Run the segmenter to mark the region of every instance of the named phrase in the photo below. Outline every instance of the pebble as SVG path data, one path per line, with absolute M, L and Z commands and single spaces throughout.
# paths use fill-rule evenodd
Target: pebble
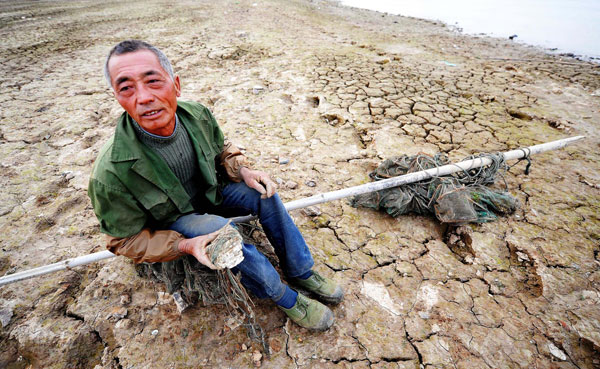
M 252 360 L 255 366 L 256 367 L 260 367 L 261 365 L 262 354 L 257 350 L 255 350 L 252 355 Z
M 296 182 L 292 181 L 288 181 L 285 183 L 285 187 L 289 189 L 295 189 L 299 186 L 298 185 Z
M 284 164 L 288 164 L 290 161 L 289 159 L 285 158 L 280 158 L 279 160 L 279 164 L 284 165 Z
M 310 180 L 305 183 L 308 187 L 316 187 L 316 182 L 312 180 Z
M 154 336 L 158 335 L 159 331 L 155 329 L 155 331 L 154 329 L 151 333 L 152 336 Z
M 131 302 L 131 298 L 130 295 L 126 294 L 124 294 L 120 296 L 120 301 L 121 305 L 127 305 Z
M 560 360 L 565 361 L 567 358 L 564 352 L 557 347 L 552 343 L 548 343 L 548 348 L 551 354 L 555 357 Z
M 116 307 L 118 308 L 114 308 L 106 317 L 106 319 L 114 318 L 117 320 L 123 319 L 123 318 L 127 316 L 128 312 L 128 310 L 124 307 Z
M 60 174 L 67 180 L 73 179 L 74 177 L 74 173 L 71 171 L 65 171 Z
M 133 323 L 130 319 L 121 319 L 115 324 L 115 328 L 120 329 L 129 329 L 132 327 Z
M 191 304 L 187 303 L 179 291 L 173 293 L 172 297 L 177 309 L 180 314 L 184 312 L 190 305 Z
M 11 319 L 13 315 L 13 311 L 12 308 L 8 307 L 0 309 L 0 322 L 2 326 L 2 328 L 6 327 L 10 322 Z
M 309 206 L 307 207 L 302 209 L 302 213 L 308 216 L 313 217 L 321 215 L 321 213 L 320 209 L 316 206 Z
M 157 293 L 157 304 L 160 305 L 165 305 L 171 303 L 172 299 L 171 295 L 165 292 L 161 291 Z

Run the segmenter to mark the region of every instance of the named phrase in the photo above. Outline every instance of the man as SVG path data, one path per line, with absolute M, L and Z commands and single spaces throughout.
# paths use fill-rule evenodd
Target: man
M 118 44 L 110 51 L 105 64 L 105 76 L 117 100 L 125 111 L 118 120 L 114 136 L 104 145 L 94 165 L 88 192 L 103 233 L 107 234 L 107 248 L 115 254 L 127 256 L 137 262 L 166 262 L 190 254 L 205 266 L 215 269 L 206 254 L 206 246 L 215 238 L 217 231 L 227 224 L 227 219 L 214 214 L 241 215 L 256 214 L 279 259 L 281 267 L 290 282 L 314 294 L 318 299 L 331 303 L 339 303 L 343 298 L 343 290 L 332 281 L 311 270 L 314 263 L 305 241 L 276 193 L 276 186 L 265 172 L 250 169 L 242 153 L 230 142 L 226 141 L 211 112 L 199 103 L 178 102 L 181 87 L 179 77 L 174 75 L 169 61 L 160 50 L 143 41 L 129 40 Z M 295 291 L 282 282 L 278 274 L 267 258 L 250 245 L 243 244 L 244 260 L 231 270 L 241 273 L 241 282 L 259 298 L 270 298 L 296 323 L 308 329 L 327 330 L 333 323 L 333 314 L 328 307 Z

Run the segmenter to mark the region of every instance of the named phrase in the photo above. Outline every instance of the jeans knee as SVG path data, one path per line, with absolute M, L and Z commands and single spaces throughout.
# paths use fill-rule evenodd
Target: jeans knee
M 182 234 L 187 238 L 190 238 L 211 233 L 218 230 L 227 224 L 228 220 L 227 219 L 216 215 L 208 214 L 189 214 L 181 217 L 170 226 L 170 229 L 178 232 Z

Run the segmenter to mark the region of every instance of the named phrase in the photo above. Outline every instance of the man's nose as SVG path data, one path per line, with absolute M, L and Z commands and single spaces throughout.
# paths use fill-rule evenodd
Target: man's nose
M 154 96 L 148 88 L 142 85 L 138 87 L 137 92 L 137 99 L 139 104 L 146 104 L 151 102 L 154 100 Z

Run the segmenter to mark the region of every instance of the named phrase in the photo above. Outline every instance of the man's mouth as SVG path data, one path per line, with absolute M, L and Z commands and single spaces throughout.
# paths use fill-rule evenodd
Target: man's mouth
M 158 109 L 160 110 L 154 110 L 146 112 L 141 115 L 144 117 L 151 117 L 157 115 L 162 110 Z

